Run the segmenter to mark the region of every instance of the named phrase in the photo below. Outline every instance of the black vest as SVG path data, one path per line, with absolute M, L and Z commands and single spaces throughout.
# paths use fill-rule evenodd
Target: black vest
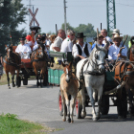
M 84 49 L 84 51 L 87 57 L 89 56 L 88 48 L 87 44 L 88 46 L 87 42 Z M 80 46 L 77 44 L 76 44 L 78 51 L 79 55 L 82 55 L 82 51 Z

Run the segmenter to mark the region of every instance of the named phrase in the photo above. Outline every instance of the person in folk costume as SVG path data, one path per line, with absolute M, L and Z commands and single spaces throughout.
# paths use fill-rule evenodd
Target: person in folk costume
M 113 39 L 113 43 L 115 43 L 109 47 L 108 56 L 108 60 L 112 61 L 111 62 L 111 63 L 115 63 L 115 62 L 119 56 L 119 58 L 121 58 L 126 59 L 127 57 L 127 53 L 126 48 L 124 52 L 122 48 L 121 54 L 120 52 L 119 54 L 122 39 L 122 36 L 121 38 L 119 34 L 115 34 Z
M 27 35 L 26 38 L 26 43 L 27 45 L 32 46 L 33 45 L 31 35 Z
M 98 45 L 98 46 L 103 47 L 105 47 L 105 43 L 104 45 L 103 42 L 104 36 L 101 34 L 99 34 Z M 96 36 L 96 40 L 92 46 L 91 50 L 92 48 L 92 51 L 95 47 L 97 43 L 97 38 Z M 105 41 L 106 43 L 106 38 Z
M 65 52 L 63 53 L 72 52 L 73 42 L 72 41 L 74 40 L 75 36 L 75 34 L 73 30 L 67 30 L 67 35 L 66 40 L 65 38 L 61 45 L 61 49 L 60 52 Z
M 102 42 L 105 46 L 107 43 L 105 42 L 108 41 L 110 45 L 111 43 L 112 45 L 112 40 L 107 34 L 107 30 L 106 29 L 102 29 L 101 31 L 101 35 L 105 38 L 103 38 L 103 42 Z M 106 40 L 106 41 L 105 41 L 105 40 Z
M 21 59 L 30 59 L 30 55 L 32 51 L 30 47 L 28 46 L 30 45 L 25 44 L 25 39 L 23 36 L 21 39 L 20 37 L 20 41 L 21 45 L 20 43 L 15 50 L 15 52 L 19 53 L 21 57 Z
M 75 62 L 75 67 L 79 60 L 80 61 L 82 59 L 83 59 L 90 56 L 91 50 L 91 45 L 88 43 L 84 42 L 84 39 L 85 35 L 84 37 L 83 33 L 78 33 L 76 39 L 77 37 L 77 43 L 73 45 L 72 52 L 72 54 L 74 58 Z

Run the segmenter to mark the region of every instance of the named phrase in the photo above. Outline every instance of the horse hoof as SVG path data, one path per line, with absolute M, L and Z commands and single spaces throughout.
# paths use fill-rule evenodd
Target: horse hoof
M 15 87 L 15 84 L 13 84 L 12 87 Z
M 98 120 L 97 117 L 92 117 L 93 122 L 94 121 L 97 121 Z
M 67 121 L 65 120 L 67 119 L 63 119 L 63 122 Z
M 74 121 L 71 121 L 71 123 L 74 123 Z
M 86 112 L 82 112 L 81 114 L 81 118 L 85 118 L 86 114 Z
M 70 117 L 68 120 L 68 123 L 72 122 L 71 121 Z
M 10 85 L 8 88 L 11 89 Z

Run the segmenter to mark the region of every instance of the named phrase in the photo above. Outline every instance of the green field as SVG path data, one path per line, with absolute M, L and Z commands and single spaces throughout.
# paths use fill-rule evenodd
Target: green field
M 0 115 L 0 134 L 47 134 L 51 132 L 57 131 L 56 129 L 52 129 L 47 127 L 45 127 L 39 124 L 26 121 L 20 120 L 18 119 L 16 115 L 12 114 L 9 114 L 9 113 L 5 115 L 4 114 Z

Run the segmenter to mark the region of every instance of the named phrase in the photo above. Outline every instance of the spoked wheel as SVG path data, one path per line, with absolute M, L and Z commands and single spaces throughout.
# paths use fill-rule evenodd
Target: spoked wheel
M 28 85 L 28 78 L 26 77 L 24 77 L 23 81 L 23 85 Z
M 17 77 L 16 78 L 16 83 L 17 87 L 20 87 L 21 85 L 21 77 L 19 76 Z
M 63 107 L 62 102 L 61 91 L 59 91 L 58 101 L 59 105 L 59 111 L 61 116 L 63 116 Z M 67 107 L 65 107 L 65 110 L 67 116 Z
M 102 115 L 107 115 L 109 111 L 109 96 L 104 96 L 106 95 L 102 96 L 102 98 L 101 102 L 102 100 L 101 104 L 100 111 Z

